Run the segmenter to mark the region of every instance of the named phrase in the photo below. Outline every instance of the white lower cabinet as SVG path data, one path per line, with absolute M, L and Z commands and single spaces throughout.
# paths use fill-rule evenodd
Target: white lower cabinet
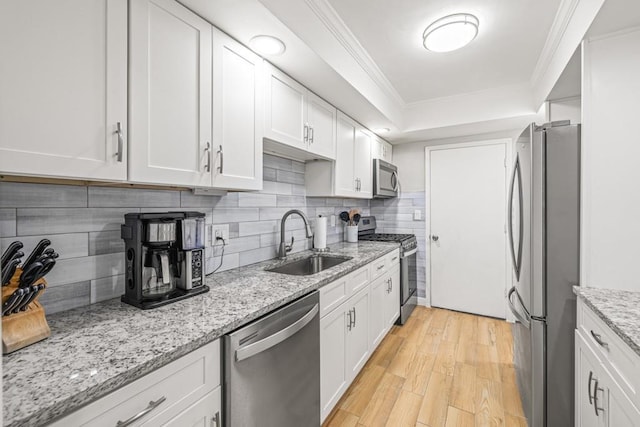
M 398 250 L 380 258 L 340 279 L 321 288 L 320 297 L 321 398 L 321 421 L 325 420 L 344 393 L 364 366 L 368 359 L 390 329 L 399 313 L 399 279 Z M 373 270 L 379 276 L 371 282 Z M 380 265 L 386 266 L 384 270 L 377 270 Z
M 575 424 L 580 427 L 640 427 L 640 412 L 638 406 L 640 382 L 638 382 L 640 359 L 613 331 L 598 318 L 596 314 L 579 298 L 577 320 L 578 327 L 575 333 Z
M 52 427 L 81 426 L 89 426 L 93 427 L 121 425 L 142 426 L 195 426 L 220 427 L 221 414 L 221 402 L 220 341 L 216 340 L 160 368 L 76 411 L 53 423 Z

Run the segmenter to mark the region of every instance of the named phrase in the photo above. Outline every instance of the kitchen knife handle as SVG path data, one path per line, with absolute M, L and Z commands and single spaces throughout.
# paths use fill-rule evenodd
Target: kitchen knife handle
M 155 409 L 167 399 L 164 395 L 156 401 L 150 401 L 148 406 L 143 410 L 137 414 L 128 419 L 124 421 L 119 421 L 116 423 L 116 427 L 122 427 L 129 426 Z
M 220 163 L 219 170 L 220 174 L 224 174 L 224 159 L 223 146 L 221 145 L 219 145 L 219 151 L 218 151 L 220 155 Z
M 206 171 L 209 172 L 211 171 L 211 146 L 210 142 L 207 141 L 206 146 L 204 150 L 206 154 L 207 158 L 207 163 L 205 167 Z
M 115 155 L 117 158 L 118 163 L 123 161 L 123 149 L 124 147 L 123 134 L 121 122 L 117 122 L 116 128 L 116 132 L 118 139 L 118 150 Z

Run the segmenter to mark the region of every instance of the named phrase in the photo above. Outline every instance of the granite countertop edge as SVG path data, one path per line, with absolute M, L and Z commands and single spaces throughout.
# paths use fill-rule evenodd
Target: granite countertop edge
M 356 244 L 341 243 L 330 245 L 331 251 L 328 256 L 350 256 L 355 249 L 356 254 L 352 259 L 340 265 L 312 276 L 292 276 L 269 272 L 264 274 L 275 283 L 284 281 L 288 284 L 293 284 L 294 291 L 278 290 L 280 294 L 267 303 L 263 301 L 254 309 L 250 309 L 246 314 L 209 329 L 138 364 L 134 363 L 125 370 L 47 405 L 38 404 L 36 409 L 25 414 L 17 414 L 9 419 L 3 419 L 5 426 L 37 426 L 52 422 L 164 366 L 234 330 L 255 320 L 270 312 L 326 285 L 397 249 L 398 245 L 394 243 L 367 242 Z M 304 251 L 288 256 L 287 260 L 269 260 L 207 276 L 206 282 L 211 288 L 210 292 L 165 307 L 175 308 L 182 303 L 192 303 L 199 297 L 203 300 L 216 294 L 218 287 L 242 286 L 243 282 L 249 280 L 252 272 L 259 276 L 266 269 L 307 256 L 313 252 Z M 116 299 L 71 310 L 51 316 L 52 336 L 56 332 L 53 326 L 58 321 L 64 326 L 74 323 L 69 318 L 81 317 L 87 313 L 101 309 L 118 317 L 124 316 L 129 313 L 139 316 L 146 314 L 151 314 L 154 310 L 143 311 L 126 305 Z M 3 357 L 3 380 L 12 369 L 13 358 L 19 358 L 22 351 L 29 350 L 33 353 L 47 345 L 47 340 Z M 7 416 L 7 410 L 17 405 L 7 403 L 7 398 L 11 398 L 10 390 L 4 389 L 3 418 Z M 362 255 L 357 249 L 362 247 L 369 248 Z
M 573 289 L 575 294 L 582 299 L 589 308 L 608 326 L 640 357 L 640 292 L 623 290 L 592 288 L 588 287 L 574 286 Z

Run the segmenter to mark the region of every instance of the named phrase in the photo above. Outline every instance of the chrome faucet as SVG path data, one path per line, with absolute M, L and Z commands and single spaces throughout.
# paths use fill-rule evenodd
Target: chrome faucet
M 288 217 L 293 214 L 298 214 L 302 219 L 305 225 L 307 238 L 312 238 L 313 234 L 308 220 L 304 213 L 297 209 L 293 209 L 286 212 L 283 216 L 281 220 L 281 240 L 278 252 L 278 257 L 281 259 L 286 259 L 287 253 L 291 251 L 294 241 L 294 237 L 292 236 L 290 245 L 285 244 L 285 222 Z

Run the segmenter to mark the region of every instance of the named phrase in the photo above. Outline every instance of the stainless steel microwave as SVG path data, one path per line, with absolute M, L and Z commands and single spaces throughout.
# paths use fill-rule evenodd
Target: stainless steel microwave
M 397 166 L 379 159 L 373 159 L 373 198 L 389 198 L 396 197 L 398 194 L 399 184 L 397 170 Z

